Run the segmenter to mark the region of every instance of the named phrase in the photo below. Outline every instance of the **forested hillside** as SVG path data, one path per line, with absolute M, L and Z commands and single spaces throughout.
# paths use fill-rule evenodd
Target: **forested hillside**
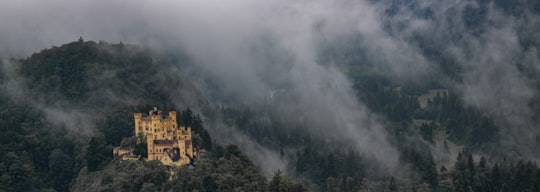
M 0 101 L 1 111 L 0 127 L 2 132 L 0 170 L 1 180 L 0 189 L 8 191 L 36 191 L 45 190 L 68 191 L 179 191 L 205 190 L 210 191 L 225 191 L 238 190 L 253 191 L 257 189 L 265 190 L 274 187 L 289 188 L 304 192 L 305 187 L 293 183 L 284 175 L 275 175 L 272 185 L 236 146 L 212 144 L 212 140 L 203 125 L 202 119 L 188 108 L 178 108 L 172 104 L 175 100 L 184 99 L 185 95 L 172 95 L 180 90 L 197 96 L 197 90 L 179 74 L 170 73 L 168 75 L 159 67 L 167 67 L 166 61 L 155 60 L 150 51 L 132 45 L 101 43 L 81 40 L 41 51 L 26 59 L 5 61 L 13 64 L 12 71 L 2 73 L 1 84 L 6 85 L 18 84 L 17 91 L 2 93 Z M 111 147 L 121 145 L 136 145 L 128 142 L 135 138 L 133 131 L 133 113 L 146 111 L 155 105 L 167 109 L 182 111 L 178 118 L 181 124 L 191 126 L 196 138 L 195 146 L 209 151 L 207 155 L 201 159 L 196 169 L 181 167 L 176 170 L 174 176 L 170 176 L 170 169 L 156 162 L 131 162 L 113 158 Z M 206 107 L 202 96 L 193 98 L 200 102 L 198 108 Z M 67 119 L 58 120 L 60 115 Z
M 0 35 L 0 191 L 540 191 L 540 69 L 540 3 L 533 0 L 483 0 L 449 1 L 399 0 L 271 1 L 239 0 L 226 4 L 217 0 L 150 3 L 135 0 L 126 7 L 99 0 L 95 3 L 81 4 L 60 0 L 50 5 L 37 2 L 39 9 L 0 4 L 0 17 L 16 15 L 9 8 L 25 10 L 17 22 L 4 24 L 6 33 Z M 133 148 L 136 155 L 147 156 L 144 136 L 135 136 L 133 113 L 145 113 L 153 107 L 178 111 L 178 124 L 193 127 L 193 146 L 204 151 L 197 160 L 196 166 L 167 167 L 156 161 L 126 161 L 112 154 L 113 146 Z M 80 39 L 70 42 L 65 38 L 74 34 Z

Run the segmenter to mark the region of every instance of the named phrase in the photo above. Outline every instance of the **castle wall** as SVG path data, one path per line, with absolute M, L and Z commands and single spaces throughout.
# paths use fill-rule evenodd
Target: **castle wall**
M 131 153 L 131 149 L 124 149 L 120 147 L 114 147 L 113 150 L 113 154 L 117 156 L 121 156 L 122 155 Z
M 135 126 L 134 131 L 136 135 L 141 134 L 146 135 L 147 139 L 148 160 L 160 160 L 163 164 L 170 165 L 182 165 L 187 164 L 191 161 L 186 156 L 186 154 L 193 158 L 193 148 L 191 140 L 191 127 L 178 127 L 178 123 L 176 117 L 176 112 L 172 111 L 168 112 L 168 116 L 162 115 L 162 111 L 154 110 L 150 110 L 148 116 L 145 116 L 141 113 L 134 113 Z M 167 150 L 171 150 L 178 147 L 180 159 L 174 163 L 165 152 Z

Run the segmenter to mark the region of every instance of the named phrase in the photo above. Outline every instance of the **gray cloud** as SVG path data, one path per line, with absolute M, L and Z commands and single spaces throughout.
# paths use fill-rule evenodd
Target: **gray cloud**
M 166 51 L 180 47 L 191 57 L 206 77 L 219 80 L 224 95 L 242 102 L 253 103 L 265 98 L 273 91 L 284 88 L 299 98 L 299 103 L 289 102 L 291 108 L 296 109 L 296 114 L 286 113 L 287 116 L 302 114 L 314 120 L 313 128 L 306 130 L 322 136 L 326 133 L 350 141 L 360 152 L 370 154 L 392 167 L 397 163 L 397 150 L 388 143 L 383 127 L 354 96 L 350 84 L 341 72 L 332 67 L 322 67 L 317 61 L 317 44 L 322 32 L 327 38 L 354 33 L 358 30 L 366 30 L 365 33 L 375 35 L 382 31 L 375 10 L 364 2 L 288 1 L 254 1 L 236 0 L 225 3 L 212 1 L 138 2 L 120 2 L 96 1 L 89 3 L 78 3 L 66 1 L 41 2 L 37 1 L 3 3 L 1 26 L 9 26 L 6 34 L 0 36 L 3 53 L 24 55 L 47 46 L 58 44 L 83 36 L 87 39 L 101 39 L 114 42 L 121 41 L 138 43 Z M 408 46 L 389 39 L 387 44 L 375 49 L 386 49 L 395 50 Z M 316 26 L 321 22 L 326 23 L 316 30 Z M 392 59 L 406 59 L 402 55 Z M 271 47 L 260 47 L 271 42 Z M 388 52 L 382 52 L 388 56 L 393 56 Z M 253 53 L 258 49 L 260 54 Z
M 286 166 L 289 164 L 286 158 L 282 158 L 279 153 L 259 144 L 248 136 L 244 134 L 234 127 L 227 126 L 223 124 L 219 123 L 217 124 L 212 124 L 213 128 L 211 130 L 213 135 L 219 137 L 214 137 L 218 142 L 223 143 L 233 143 L 237 145 L 254 163 L 256 165 L 259 167 L 264 175 L 269 178 L 278 170 L 286 170 Z M 222 137 L 223 135 L 227 135 L 227 137 Z
M 28 104 L 35 107 L 36 109 L 40 109 L 46 119 L 50 122 L 58 126 L 62 126 L 68 128 L 68 130 L 77 130 L 69 132 L 74 136 L 81 138 L 87 138 L 90 136 L 95 134 L 95 123 L 96 119 L 90 114 L 82 109 L 67 105 L 61 101 L 52 103 L 47 103 L 38 99 L 35 99 L 35 93 L 30 92 L 26 87 L 24 83 L 25 79 L 17 75 L 15 63 L 8 60 L 2 60 L 2 69 L 1 71 L 4 78 L 0 85 L 1 90 L 5 91 L 6 95 L 15 101 L 15 102 Z
M 420 36 L 428 40 L 429 46 L 433 49 L 441 50 L 442 55 L 449 61 L 454 62 L 461 70 L 458 79 L 453 79 L 443 76 L 439 78 L 446 80 L 449 87 L 460 92 L 464 99 L 466 105 L 479 109 L 485 115 L 494 119 L 499 128 L 502 139 L 502 143 L 526 157 L 533 158 L 537 155 L 535 137 L 538 133 L 538 125 L 535 121 L 530 103 L 538 94 L 538 52 L 536 46 L 540 45 L 535 38 L 538 34 L 535 29 L 539 21 L 538 15 L 525 11 L 522 16 L 516 17 L 508 14 L 492 3 L 488 4 L 480 4 L 473 1 L 435 2 L 421 1 L 425 7 L 430 8 L 434 13 L 433 18 L 426 19 L 413 16 L 417 12 L 405 9 L 399 13 L 405 16 L 397 20 L 392 20 L 395 24 L 404 23 L 422 23 L 421 27 L 411 25 L 399 30 L 396 35 L 414 45 L 414 38 Z M 466 20 L 480 21 L 469 25 Z M 482 14 L 476 10 L 480 8 L 485 10 Z M 463 15 L 473 12 L 467 17 Z M 469 17 L 478 17 L 473 20 Z
M 360 38 L 355 42 L 378 70 L 401 81 L 421 82 L 425 76 L 438 74 L 440 67 L 426 56 L 414 39 L 419 35 L 433 41 L 434 47 L 443 50 L 445 55 L 455 60 L 465 71 L 462 81 L 450 80 L 450 84 L 461 90 L 467 104 L 482 110 L 488 115 L 501 120 L 503 133 L 508 133 L 507 141 L 515 145 L 534 146 L 531 140 L 516 141 L 526 132 L 536 127 L 527 115 L 531 112 L 527 103 L 538 92 L 527 78 L 513 64 L 517 58 L 525 58 L 524 62 L 538 71 L 538 50 L 533 47 L 523 51 L 519 42 L 520 27 L 539 22 L 536 16 L 531 16 L 531 21 L 517 20 L 501 13 L 495 8 L 489 7 L 489 19 L 494 25 L 483 26 L 484 32 L 478 36 L 465 26 L 459 16 L 467 6 L 480 6 L 471 3 L 458 1 L 451 2 L 417 1 L 418 9 L 430 8 L 433 12 L 433 18 L 422 18 L 402 6 L 396 17 L 390 17 L 385 12 L 389 5 L 388 1 L 375 2 L 342 0 L 334 1 L 322 1 L 286 0 L 267 1 L 232 0 L 225 3 L 221 1 L 123 1 L 113 2 L 101 0 L 88 2 L 55 0 L 51 1 L 3 1 L 0 5 L 0 24 L 3 28 L 0 38 L 0 55 L 25 56 L 40 49 L 76 39 L 80 36 L 89 39 L 116 42 L 121 41 L 149 46 L 158 51 L 174 54 L 176 50 L 182 50 L 192 59 L 193 65 L 188 68 L 174 67 L 175 72 L 186 74 L 216 104 L 230 101 L 255 105 L 279 92 L 291 96 L 291 100 L 270 101 L 293 123 L 306 123 L 309 128 L 305 130 L 317 136 L 339 138 L 352 145 L 360 152 L 370 154 L 390 168 L 397 165 L 397 149 L 388 142 L 381 118 L 373 114 L 355 97 L 349 81 L 335 65 L 345 61 L 338 59 L 331 60 L 330 64 L 319 62 L 319 47 L 324 46 L 345 46 L 350 37 Z M 265 149 L 252 149 L 250 153 L 254 157 L 265 157 L 270 153 Z M 236 143 L 257 143 L 246 137 L 232 140 Z M 215 87 L 208 88 L 208 79 L 220 83 Z M 176 105 L 183 106 L 190 103 L 180 99 Z M 220 97 L 214 97 L 212 93 L 218 93 Z

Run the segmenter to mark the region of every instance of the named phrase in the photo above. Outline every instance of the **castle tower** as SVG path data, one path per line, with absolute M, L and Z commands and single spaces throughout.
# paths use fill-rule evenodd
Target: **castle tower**
M 141 123 L 142 119 L 142 113 L 136 113 L 134 114 L 135 124 L 135 128 L 134 132 L 135 136 L 139 135 L 140 134 L 144 134 L 143 128 Z
M 153 133 L 147 133 L 146 137 L 147 141 L 147 148 L 148 160 L 156 160 L 156 156 L 154 144 L 154 138 Z
M 176 122 L 177 118 L 177 114 L 176 111 L 169 111 L 169 116 L 173 122 L 174 123 L 178 123 Z

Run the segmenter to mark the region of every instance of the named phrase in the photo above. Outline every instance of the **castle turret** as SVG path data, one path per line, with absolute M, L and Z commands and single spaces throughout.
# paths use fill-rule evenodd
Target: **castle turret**
M 169 114 L 169 118 L 171 118 L 171 121 L 172 119 L 175 124 L 176 122 L 177 116 L 176 118 L 177 114 L 176 111 L 170 111 L 168 112 Z
M 136 135 L 144 133 L 144 131 L 142 125 L 142 113 L 134 113 L 135 126 L 134 133 Z

